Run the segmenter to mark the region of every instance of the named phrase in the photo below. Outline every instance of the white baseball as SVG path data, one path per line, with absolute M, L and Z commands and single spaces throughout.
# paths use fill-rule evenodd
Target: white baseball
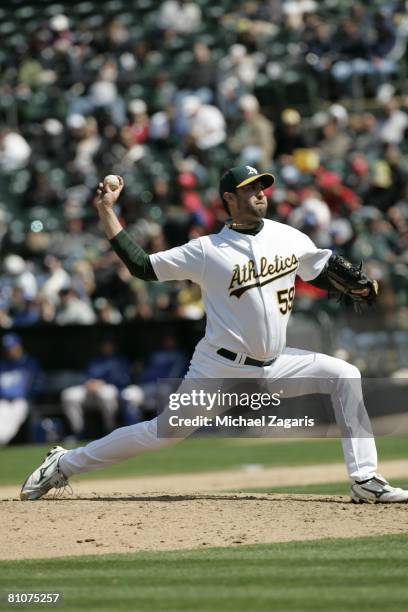
M 120 186 L 119 178 L 115 175 L 107 175 L 104 179 L 104 184 L 109 186 L 109 188 L 113 191 L 117 190 Z

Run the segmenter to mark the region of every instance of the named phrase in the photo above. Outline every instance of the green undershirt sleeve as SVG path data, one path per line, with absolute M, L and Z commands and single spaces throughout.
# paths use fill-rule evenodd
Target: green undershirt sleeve
M 124 229 L 116 235 L 110 242 L 117 255 L 118 255 L 125 264 L 132 275 L 143 280 L 148 281 L 158 280 L 151 263 L 149 255 L 135 242 L 133 240 L 127 232 Z

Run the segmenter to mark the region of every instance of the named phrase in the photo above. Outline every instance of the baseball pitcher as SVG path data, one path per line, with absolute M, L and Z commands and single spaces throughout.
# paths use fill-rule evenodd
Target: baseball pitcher
M 219 233 L 195 239 L 182 246 L 148 256 L 130 237 L 122 227 L 113 209 L 124 186 L 123 178 L 99 184 L 95 201 L 97 210 L 107 236 L 115 250 L 133 275 L 146 281 L 167 281 L 188 279 L 200 285 L 207 315 L 206 333 L 195 350 L 185 379 L 216 378 L 278 378 L 293 379 L 294 394 L 321 392 L 322 381 L 327 380 L 327 388 L 323 390 L 330 395 L 337 421 L 341 419 L 348 432 L 342 443 L 347 472 L 352 482 L 351 497 L 354 502 L 408 502 L 408 491 L 393 487 L 377 472 L 377 455 L 374 437 L 360 437 L 356 426 L 365 411 L 359 370 L 342 360 L 318 353 L 286 347 L 286 328 L 294 300 L 296 275 L 319 286 L 349 295 L 357 305 L 374 302 L 378 287 L 356 266 L 335 255 L 329 249 L 318 249 L 305 234 L 287 225 L 266 219 L 267 200 L 263 190 L 273 184 L 275 178 L 250 166 L 233 167 L 222 176 L 219 186 L 221 199 L 231 219 Z M 140 454 L 176 443 L 177 439 L 157 436 L 157 418 L 142 423 L 117 429 L 105 437 L 73 450 L 56 447 L 49 452 L 42 465 L 27 478 L 21 490 L 21 500 L 37 500 L 51 489 L 65 487 L 71 475 L 98 469 Z

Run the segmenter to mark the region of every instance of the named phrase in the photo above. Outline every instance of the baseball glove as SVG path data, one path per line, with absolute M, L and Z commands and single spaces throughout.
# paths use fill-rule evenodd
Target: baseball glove
M 342 257 L 337 255 L 332 255 L 327 265 L 326 272 L 326 277 L 329 284 L 336 292 L 340 294 L 340 298 L 344 295 L 349 296 L 353 302 L 354 307 L 357 312 L 361 312 L 363 305 L 371 306 L 375 301 L 377 297 L 379 288 L 377 281 L 370 279 L 362 270 L 362 263 L 355 265 L 346 260 Z

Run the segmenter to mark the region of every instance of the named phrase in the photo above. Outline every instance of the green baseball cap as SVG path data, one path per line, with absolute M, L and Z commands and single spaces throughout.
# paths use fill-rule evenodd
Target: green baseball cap
M 237 188 L 247 185 L 261 178 L 264 188 L 270 187 L 275 181 L 275 179 L 273 175 L 269 173 L 260 173 L 256 168 L 247 165 L 230 168 L 221 178 L 219 185 L 219 192 L 222 199 L 224 193 L 233 191 Z

